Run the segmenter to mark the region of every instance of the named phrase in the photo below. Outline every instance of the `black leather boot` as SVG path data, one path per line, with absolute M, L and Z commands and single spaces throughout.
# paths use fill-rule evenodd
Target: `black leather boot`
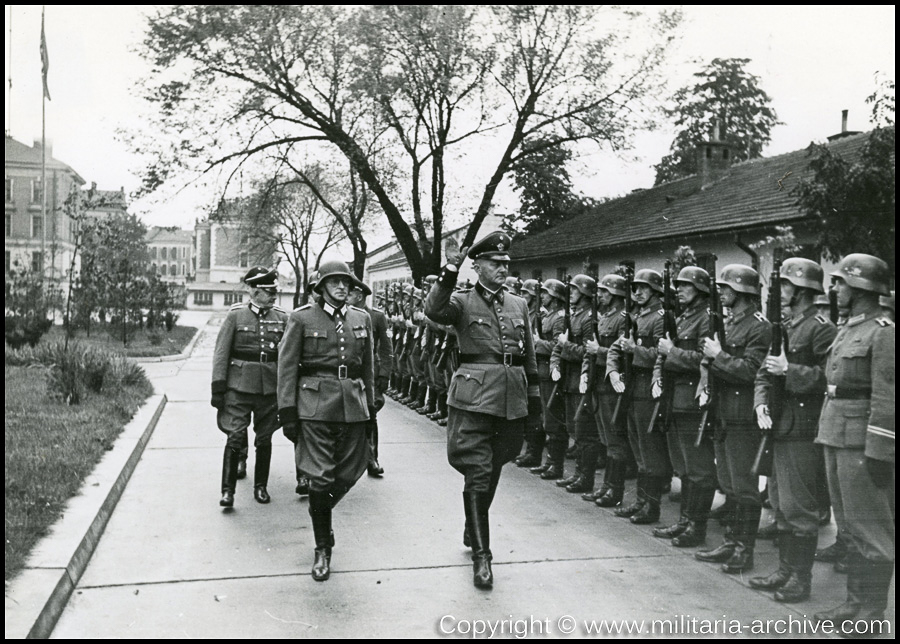
M 681 548 L 702 546 L 705 542 L 707 530 L 707 526 L 710 509 L 715 493 L 715 488 L 702 488 L 694 484 L 690 484 L 689 511 L 688 509 L 689 525 L 683 533 L 672 539 L 672 545 Z
M 525 437 L 526 449 L 524 453 L 515 459 L 516 466 L 522 468 L 540 466 L 546 440 L 546 436 L 540 424 L 535 424 L 526 428 Z
M 626 465 L 624 461 L 616 460 L 610 460 L 607 468 L 607 472 L 609 476 L 609 490 L 594 502 L 599 507 L 618 507 L 622 502 L 624 496 L 625 470 Z
M 367 472 L 369 476 L 378 478 L 382 476 L 384 471 L 378 460 L 378 430 L 377 419 L 372 418 L 367 424 L 367 439 L 370 447 L 369 458 L 367 465 Z
M 867 599 L 867 590 L 864 577 L 867 573 L 865 560 L 856 551 L 852 551 L 848 554 L 847 589 L 847 602 L 830 610 L 815 613 L 813 618 L 819 622 L 826 620 L 838 625 L 848 620 L 856 620 L 862 611 L 864 603 Z
M 411 409 L 415 410 L 417 414 L 424 414 L 426 407 L 426 400 L 428 393 L 428 388 L 426 382 L 420 381 L 418 384 L 417 396 L 408 405 Z
M 466 519 L 472 544 L 473 580 L 475 587 L 485 589 L 492 589 L 493 579 L 491 567 L 492 555 L 490 549 L 490 543 L 488 505 L 488 494 L 483 492 L 463 492 Z
M 760 590 L 777 590 L 783 587 L 787 582 L 791 575 L 790 551 L 789 534 L 783 534 L 778 537 L 779 557 L 779 568 L 771 574 L 765 577 L 754 577 L 749 580 L 749 584 L 752 588 Z
M 246 478 L 247 470 L 246 462 L 247 460 L 247 454 L 241 454 L 238 461 L 236 473 L 236 479 L 239 480 Z
M 332 520 L 332 499 L 330 493 L 311 490 L 309 496 L 309 513 L 312 520 L 315 543 L 315 557 L 313 566 L 311 571 L 312 577 L 315 581 L 326 581 L 330 575 L 330 564 L 334 539 L 331 526 Z
M 583 493 L 593 491 L 595 481 L 597 460 L 599 456 L 600 446 L 600 442 L 583 444 L 578 455 L 578 469 L 581 473 L 581 477 L 565 487 L 566 491 L 570 493 Z
M 446 426 L 448 419 L 449 414 L 447 402 L 447 393 L 445 392 L 441 397 L 438 402 L 438 411 L 440 414 L 436 421 L 439 426 Z
M 653 530 L 653 536 L 660 538 L 666 538 L 670 539 L 680 535 L 687 529 L 689 522 L 687 511 L 690 495 L 690 489 L 689 482 L 684 478 L 681 491 L 679 520 L 676 523 L 664 528 L 657 528 Z
M 557 480 L 562 478 L 564 474 L 562 467 L 554 463 L 550 463 L 540 474 L 540 478 L 544 480 Z
M 436 411 L 436 406 L 437 392 L 430 386 L 426 388 L 427 394 L 423 406 L 416 410 L 420 415 L 425 415 L 426 417 Z
M 239 456 L 238 452 L 230 447 L 226 446 L 224 451 L 221 487 L 221 491 L 222 495 L 219 504 L 222 507 L 233 507 Z
M 779 534 L 776 522 L 773 518 L 770 522 L 758 529 L 757 539 L 776 540 Z
M 698 551 L 694 555 L 695 559 L 705 562 L 714 563 L 723 563 L 728 561 L 733 555 L 737 544 L 734 538 L 734 527 L 730 525 L 725 526 L 723 543 L 712 549 Z
M 722 505 L 710 512 L 710 518 L 716 520 L 721 525 L 729 525 L 733 523 L 736 514 L 737 502 L 732 498 L 726 496 L 725 501 Z
M 634 502 L 627 506 L 618 508 L 614 511 L 614 515 L 620 518 L 630 518 L 642 509 L 647 502 L 645 495 L 644 484 L 647 475 L 638 472 L 637 481 L 636 498 Z
M 599 489 L 590 491 L 581 495 L 583 500 L 596 503 L 596 501 L 606 495 L 610 488 L 611 472 L 613 468 L 613 461 L 609 460 L 604 472 L 604 477 L 602 485 Z
M 408 406 L 410 402 L 414 401 L 418 394 L 418 382 L 411 378 L 409 382 L 408 389 L 406 395 L 397 402 L 404 405 L 404 406 Z
M 784 603 L 794 603 L 807 600 L 810 596 L 812 572 L 818 537 L 817 532 L 809 535 L 786 534 L 785 539 L 788 546 L 788 561 L 790 569 L 790 576 L 783 586 L 775 592 L 774 597 L 777 601 Z
M 414 382 L 410 376 L 404 376 L 402 380 L 402 386 L 397 402 L 404 405 L 408 402 Z
M 860 629 L 849 635 L 854 638 L 867 638 L 879 633 L 890 631 L 877 629 L 874 623 L 884 620 L 884 612 L 888 605 L 890 584 L 893 574 L 894 563 L 890 561 L 873 561 L 864 559 L 859 555 L 859 560 L 854 564 L 862 570 L 858 584 L 862 595 L 862 604 L 855 618 L 857 622 L 855 626 Z M 867 622 L 866 626 L 859 625 L 860 621 Z M 879 628 L 884 628 L 883 623 Z
M 295 493 L 301 496 L 305 496 L 308 495 L 310 490 L 309 485 L 309 479 L 298 469 L 296 469 L 296 475 L 297 485 L 295 489 Z
M 570 476 L 556 481 L 556 485 L 559 487 L 565 487 L 574 483 L 583 477 L 583 473 L 581 472 L 580 468 L 576 462 L 576 469 L 574 473 Z
M 644 491 L 646 502 L 644 506 L 636 513 L 630 517 L 630 521 L 634 524 L 641 525 L 649 524 L 658 522 L 660 514 L 660 503 L 664 481 L 663 477 L 655 476 L 646 476 L 644 480 Z
M 272 449 L 271 445 L 256 446 L 255 453 L 254 482 L 254 497 L 256 501 L 262 504 L 266 504 L 270 502 L 270 497 L 267 491 L 267 486 L 269 475 Z
M 734 521 L 735 538 L 736 546 L 732 557 L 722 565 L 721 570 L 726 573 L 731 574 L 746 572 L 753 569 L 755 546 L 761 513 L 761 506 L 748 506 L 739 504 L 736 509 Z

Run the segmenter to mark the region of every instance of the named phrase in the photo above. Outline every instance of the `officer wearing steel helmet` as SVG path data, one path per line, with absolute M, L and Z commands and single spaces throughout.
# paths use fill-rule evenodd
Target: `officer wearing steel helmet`
M 514 458 L 521 448 L 527 415 L 540 415 L 541 406 L 533 341 L 527 306 L 523 299 L 504 291 L 503 285 L 508 271 L 510 237 L 501 231 L 488 235 L 472 246 L 468 254 L 479 280 L 471 291 L 454 293 L 459 267 L 465 261 L 463 251 L 448 256 L 448 262 L 426 300 L 425 313 L 436 322 L 453 325 L 457 329 L 459 348 L 459 368 L 455 371 L 449 387 L 448 460 L 465 478 L 463 497 L 466 517 L 466 532 L 473 550 L 473 584 L 479 588 L 491 588 L 493 584 L 489 527 L 489 510 L 499 482 L 502 466 Z
M 815 614 L 816 619 L 841 623 L 851 620 L 857 636 L 871 635 L 873 624 L 884 617 L 893 572 L 895 528 L 894 519 L 894 323 L 882 314 L 878 297 L 890 294 L 891 273 L 886 262 L 870 255 L 857 253 L 846 256 L 832 274 L 839 308 L 849 309 L 849 318 L 834 339 L 826 365 L 827 391 L 820 419 L 816 442 L 823 445 L 831 498 L 835 508 L 841 507 L 851 528 L 848 561 L 847 602 L 831 610 Z
M 519 467 L 532 467 L 540 465 L 543 452 L 546 441 L 546 435 L 544 431 L 542 418 L 537 418 L 526 427 L 525 436 L 526 447 L 524 452 L 514 460 L 515 464 Z M 526 279 L 521 286 L 521 295 L 528 307 L 530 325 L 535 338 L 535 345 L 536 357 L 539 337 L 541 311 L 539 294 L 540 282 L 535 279 Z
M 366 432 L 367 421 L 375 414 L 373 335 L 371 319 L 365 311 L 346 303 L 350 287 L 358 282 L 343 261 L 327 261 L 320 264 L 316 289 L 322 300 L 293 310 L 288 320 L 278 359 L 278 413 L 286 436 L 295 442 L 295 455 L 299 469 L 310 479 L 309 511 L 312 521 L 315 543 L 315 559 L 311 574 L 314 580 L 323 581 L 329 578 L 334 535 L 331 528 L 333 508 L 352 487 L 366 469 L 369 453 Z

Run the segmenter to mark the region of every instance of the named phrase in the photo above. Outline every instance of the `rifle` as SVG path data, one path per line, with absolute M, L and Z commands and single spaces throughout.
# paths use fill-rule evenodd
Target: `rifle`
M 404 336 L 404 346 L 400 356 L 400 360 L 403 360 L 414 351 L 415 340 L 414 333 L 415 326 L 414 317 L 414 299 L 412 295 L 410 295 L 409 302 L 409 310 L 408 315 L 404 310 L 404 318 L 407 323 L 406 332 Z
M 393 331 L 393 354 L 399 358 L 400 353 L 402 352 L 403 346 L 404 335 L 398 332 L 396 326 Z M 402 315 L 402 307 L 398 302 L 398 289 L 394 289 L 392 295 L 391 299 L 392 317 L 399 315 Z
M 565 331 L 567 338 L 571 335 L 571 310 L 569 293 L 571 276 L 566 275 L 564 285 L 565 287 L 564 291 L 565 295 L 564 302 L 564 313 Z M 554 383 L 549 395 L 547 404 L 548 408 L 554 402 L 559 390 L 560 383 L 565 383 L 566 379 L 565 362 L 560 359 L 560 380 Z
M 712 268 L 710 284 L 709 326 L 708 337 L 713 340 L 717 335 L 722 347 L 726 346 L 724 319 L 716 281 L 715 256 L 712 256 Z M 718 412 L 719 395 L 717 384 L 710 368 L 708 372 L 707 386 L 708 390 L 708 401 L 704 408 L 699 426 L 695 447 L 699 447 L 703 438 L 706 426 L 710 416 L 724 429 L 724 420 Z
M 611 425 L 615 427 L 619 414 L 623 407 L 623 402 L 626 409 L 630 402 L 633 386 L 633 370 L 632 366 L 633 354 L 623 352 L 622 363 L 625 386 L 625 391 L 618 396 L 611 420 Z M 630 340 L 636 333 L 632 316 L 632 282 L 633 276 L 631 270 L 628 270 L 626 277 L 626 294 L 625 303 L 626 323 L 624 337 Z
M 677 301 L 674 291 L 671 286 L 671 261 L 666 259 L 664 270 L 664 295 L 663 300 L 664 320 L 664 336 L 671 337 L 677 337 Z M 663 412 L 663 430 L 668 426 L 670 408 L 674 386 L 672 374 L 662 369 L 662 393 L 655 403 L 647 433 L 653 433 L 661 408 Z M 665 355 L 661 360 L 661 364 L 664 365 Z
M 587 390 L 575 415 L 575 420 L 579 420 L 585 410 L 597 416 L 597 409 L 594 401 L 593 394 L 597 371 L 596 356 L 589 356 L 589 363 L 587 385 Z M 598 294 L 595 292 L 591 300 L 591 323 L 593 338 L 599 345 L 600 339 L 598 329 Z
M 829 289 L 828 293 L 829 303 L 829 316 L 832 323 L 836 325 L 838 324 L 839 316 L 839 311 L 837 299 L 837 291 L 834 289 Z
M 767 317 L 772 327 L 772 338 L 769 355 L 778 355 L 787 350 L 787 340 L 782 323 L 780 277 L 781 259 L 774 261 L 773 270 L 770 277 L 769 294 L 767 305 Z M 771 443 L 772 430 L 763 430 L 761 441 L 750 472 L 755 476 L 770 476 L 772 472 L 773 460 L 773 453 Z M 771 381 L 768 398 L 768 407 L 774 430 L 774 423 L 780 419 L 783 405 L 786 377 L 768 374 Z

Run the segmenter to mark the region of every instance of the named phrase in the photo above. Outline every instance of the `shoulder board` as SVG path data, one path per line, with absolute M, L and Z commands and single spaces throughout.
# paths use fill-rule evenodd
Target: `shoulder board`
M 767 318 L 760 312 L 758 311 L 754 313 L 754 316 L 758 321 L 763 322 L 767 322 Z
M 287 311 L 279 306 L 273 304 L 272 309 L 273 310 L 283 313 L 287 313 Z
M 894 322 L 889 319 L 890 318 L 884 317 L 880 317 L 876 319 L 876 322 L 882 327 L 894 326 Z
M 621 312 L 620 310 L 620 314 L 623 318 L 627 318 L 627 312 L 623 310 Z
M 239 302 L 232 305 L 231 306 L 229 310 L 236 310 L 241 308 L 245 308 L 249 305 L 245 302 Z
M 819 314 L 818 314 L 814 316 L 814 319 L 823 325 L 828 323 L 828 321 L 823 315 Z
M 365 309 L 360 308 L 353 305 L 348 305 L 349 308 L 354 310 L 366 313 Z
M 300 311 L 305 310 L 313 306 L 311 305 L 313 304 L 309 303 L 307 304 L 302 306 L 295 309 L 293 310 L 296 311 Z
M 661 309 L 656 312 L 662 317 L 666 316 L 665 315 L 665 310 L 663 309 Z

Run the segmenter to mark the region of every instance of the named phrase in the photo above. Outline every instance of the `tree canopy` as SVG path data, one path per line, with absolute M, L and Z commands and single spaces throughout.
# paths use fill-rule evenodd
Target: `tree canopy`
M 153 107 L 147 135 L 133 137 L 134 147 L 153 158 L 145 173 L 145 188 L 151 191 L 180 170 L 236 172 L 236 168 L 270 154 L 282 159 L 300 151 L 344 158 L 388 222 L 417 279 L 439 268 L 441 244 L 429 244 L 429 238 L 441 239 L 449 202 L 472 200 L 473 217 L 462 244 L 471 244 L 489 211 L 499 184 L 516 164 L 547 149 L 587 140 L 612 151 L 626 147 L 633 132 L 655 124 L 644 101 L 662 88 L 661 63 L 681 17 L 674 11 L 647 16 L 630 9 L 571 5 L 515 6 L 430 5 L 328 6 L 302 5 L 180 5 L 164 7 L 151 19 L 141 52 L 155 68 L 143 91 Z M 475 157 L 492 167 L 478 195 L 458 180 Z
M 699 80 L 693 85 L 679 89 L 673 97 L 674 107 L 666 112 L 678 129 L 669 153 L 656 166 L 656 185 L 695 174 L 698 170 L 696 152 L 701 143 L 708 140 L 717 121 L 719 125 L 721 140 L 731 144 L 734 161 L 744 161 L 760 157 L 764 146 L 770 141 L 772 128 L 779 124 L 775 111 L 770 107 L 771 99 L 759 86 L 759 78 L 745 70 L 751 59 L 742 58 L 716 59 L 693 76 Z

